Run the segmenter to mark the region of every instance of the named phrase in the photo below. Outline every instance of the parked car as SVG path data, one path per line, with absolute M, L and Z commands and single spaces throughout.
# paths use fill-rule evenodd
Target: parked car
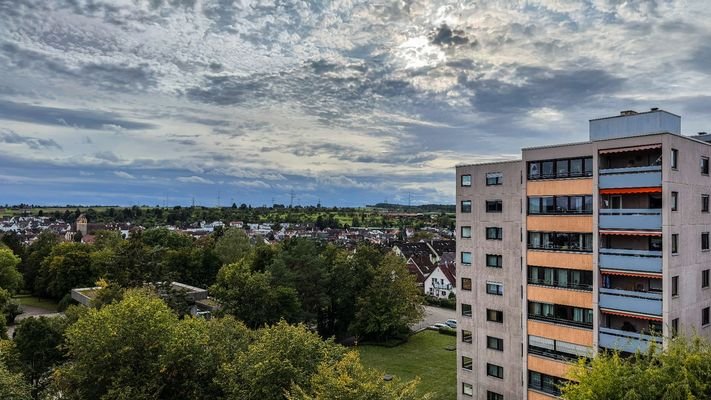
M 457 326 L 457 320 L 453 319 L 448 319 L 445 323 L 448 327 L 452 328 L 456 328 Z
M 449 326 L 443 323 L 435 323 L 429 327 L 429 329 L 438 330 L 441 328 L 448 328 Z

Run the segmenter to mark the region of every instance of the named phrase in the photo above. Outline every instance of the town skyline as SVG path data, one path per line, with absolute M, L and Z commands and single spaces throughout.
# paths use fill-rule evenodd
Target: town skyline
M 358 206 L 383 202 L 406 204 L 453 204 L 455 164 L 520 158 L 520 147 L 587 140 L 587 120 L 631 109 L 644 112 L 654 106 L 683 116 L 682 134 L 711 130 L 707 123 L 711 26 L 706 23 L 711 13 L 703 2 L 639 1 L 591 1 L 572 4 L 556 1 L 412 1 L 374 5 L 367 1 L 337 1 L 321 4 L 198 1 L 50 2 L 25 0 L 0 3 L 0 173 L 1 203 L 153 205 L 216 205 L 247 204 L 290 204 L 293 190 L 295 205 Z

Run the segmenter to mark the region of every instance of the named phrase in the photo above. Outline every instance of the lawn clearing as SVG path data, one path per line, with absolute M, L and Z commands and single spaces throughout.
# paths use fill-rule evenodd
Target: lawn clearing
M 428 330 L 413 335 L 407 343 L 391 348 L 367 345 L 358 347 L 363 365 L 381 370 L 385 373 L 393 375 L 405 380 L 410 380 L 419 376 L 421 380 L 419 388 L 422 393 L 428 392 L 435 393 L 435 400 L 456 400 L 456 352 L 447 350 L 444 348 L 455 346 L 457 338 Z
M 53 312 L 57 312 L 58 303 L 51 299 L 40 298 L 31 296 L 18 296 L 12 299 L 19 304 L 43 309 Z

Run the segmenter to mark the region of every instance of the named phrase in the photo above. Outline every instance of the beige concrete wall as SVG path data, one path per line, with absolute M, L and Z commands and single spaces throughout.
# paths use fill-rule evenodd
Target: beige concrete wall
M 527 292 L 527 299 L 530 301 L 534 301 L 546 303 L 558 304 L 591 309 L 592 307 L 592 292 L 540 286 L 532 285 L 528 285 Z
M 593 219 L 591 215 L 583 216 L 585 215 L 576 216 L 557 215 L 553 216 L 527 216 L 527 231 L 543 231 L 566 232 L 577 232 L 590 233 L 593 229 Z
M 527 335 L 534 335 L 581 345 L 586 346 L 593 346 L 593 336 L 592 331 L 588 329 L 578 328 L 557 324 L 555 324 L 533 320 L 527 320 Z
M 462 303 L 472 304 L 473 318 L 464 318 L 458 311 L 459 330 L 466 329 L 473 332 L 473 344 L 464 344 L 458 336 L 458 399 L 473 399 L 461 394 L 462 381 L 474 385 L 474 399 L 485 399 L 487 390 L 502 394 L 507 399 L 522 399 L 526 394 L 521 384 L 523 376 L 521 346 L 523 342 L 521 322 L 522 311 L 521 238 L 521 179 L 522 167 L 520 162 L 510 162 L 457 167 L 457 205 L 463 200 L 472 200 L 472 214 L 457 213 L 457 226 L 467 225 L 472 227 L 472 239 L 457 239 L 458 260 L 462 251 L 472 251 L 473 262 L 471 267 L 458 266 L 459 279 L 464 276 L 472 279 L 473 290 L 469 292 L 458 291 L 457 302 L 459 311 Z M 500 186 L 485 186 L 486 172 L 501 172 L 504 176 L 504 183 Z M 487 362 L 504 367 L 504 380 L 494 379 L 486 375 Z M 485 286 L 487 281 L 499 282 L 504 284 L 504 296 L 486 294 Z M 487 349 L 486 344 L 487 335 L 504 339 L 504 352 Z M 503 227 L 503 240 L 485 240 L 485 227 Z M 486 308 L 504 311 L 504 324 L 486 321 Z M 503 213 L 486 213 L 485 204 L 486 200 L 503 200 Z M 486 267 L 485 258 L 487 254 L 502 255 L 503 268 Z M 474 360 L 473 371 L 461 370 L 461 355 L 466 355 Z M 459 177 L 463 174 L 472 174 L 472 188 L 459 187 Z
M 541 357 L 533 355 L 528 355 L 528 369 L 531 370 L 566 379 L 571 366 L 571 364 L 564 362 Z
M 543 180 L 531 181 L 527 182 L 527 195 L 530 196 L 567 195 L 588 195 L 592 194 L 592 178 L 570 178 L 566 179 Z
M 593 271 L 593 255 L 585 253 L 559 252 L 551 251 L 528 250 L 526 259 L 527 265 L 563 268 Z

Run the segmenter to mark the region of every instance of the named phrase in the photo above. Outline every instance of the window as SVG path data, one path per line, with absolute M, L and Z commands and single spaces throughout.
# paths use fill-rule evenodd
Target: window
M 593 352 L 591 347 L 576 344 L 558 340 L 551 339 L 539 336 L 532 335 L 528 335 L 528 352 L 532 354 L 554 359 L 567 361 L 576 360 L 581 357 L 589 358 Z
M 487 391 L 487 400 L 504 400 L 504 398 L 501 394 L 489 391 Z
M 486 212 L 489 213 L 498 213 L 502 212 L 502 200 L 493 200 L 491 201 L 486 201 Z
M 549 196 L 545 197 L 528 197 L 528 215 L 549 214 L 555 215 L 558 214 L 592 214 L 592 196 Z
M 559 388 L 567 382 L 565 379 L 551 376 L 530 370 L 528 372 L 528 387 L 554 396 L 560 396 L 561 392 Z
M 671 192 L 671 210 L 673 211 L 677 211 L 678 209 L 678 192 L 673 192 L 675 191 Z
M 502 240 L 502 228 L 496 227 L 487 227 L 486 230 L 486 239 L 489 240 Z
M 489 336 L 487 336 L 487 348 L 495 350 L 502 351 L 504 350 L 504 344 L 503 339 Z
M 502 283 L 494 282 L 486 282 L 486 293 L 488 294 L 499 295 L 503 295 L 503 285 Z
M 701 235 L 701 247 L 702 251 L 707 250 L 709 250 L 709 232 L 703 232 Z
M 701 205 L 701 211 L 705 213 L 708 213 L 709 211 L 709 195 L 705 194 L 703 195 L 701 195 L 702 204 Z
M 464 187 L 470 187 L 472 182 L 471 175 L 462 175 L 461 178 L 461 186 Z
M 462 367 L 463 369 L 471 371 L 472 369 L 473 363 L 472 358 L 464 356 L 462 356 Z
M 528 232 L 528 249 L 535 249 L 563 251 L 592 252 L 592 233 L 569 233 L 547 232 Z
M 503 367 L 493 364 L 487 363 L 487 375 L 501 379 L 503 379 L 504 375 Z
M 707 308 L 702 309 L 702 326 L 709 325 L 710 321 L 710 307 L 705 307 Z
M 671 239 L 672 243 L 671 244 L 671 253 L 674 254 L 678 254 L 678 244 L 679 234 L 672 234 Z
M 502 323 L 503 323 L 503 312 L 498 310 L 495 310 L 487 309 L 486 314 L 487 312 L 487 321 Z
M 701 174 L 705 175 L 709 175 L 709 158 L 707 157 L 701 157 L 700 164 Z
M 467 266 L 471 266 L 472 264 L 472 253 L 470 252 L 461 252 L 461 261 L 462 265 Z
M 528 162 L 528 180 L 543 179 L 549 179 L 575 177 L 592 176 L 593 167 L 592 166 L 592 157 L 587 157 L 583 158 L 563 159 Z
M 461 331 L 462 335 L 462 342 L 471 344 L 472 342 L 473 344 L 473 336 L 472 331 L 467 330 L 463 330 Z
M 461 237 L 464 238 L 471 238 L 471 227 L 469 226 L 462 226 L 461 229 Z
M 502 267 L 502 255 L 498 255 L 488 254 L 486 256 L 486 265 L 487 267 L 500 268 Z
M 677 169 L 678 167 L 678 150 L 676 149 L 671 149 L 671 168 L 673 169 Z
M 472 280 L 469 278 L 461 278 L 461 289 L 465 291 L 471 291 L 472 289 Z
M 460 211 L 463 213 L 471 213 L 472 211 L 472 204 L 471 200 L 463 200 L 462 202 L 461 200 Z
M 462 393 L 465 395 L 469 396 L 473 396 L 473 386 L 470 384 L 466 383 L 462 383 Z
M 493 173 L 487 173 L 486 176 L 486 185 L 488 186 L 501 185 L 503 184 L 503 174 L 499 172 L 495 172 Z
M 566 288 L 592 291 L 593 277 L 592 271 L 576 270 L 557 268 L 532 266 L 528 266 L 528 283 L 530 284 Z
M 530 319 L 540 320 L 564 324 L 566 325 L 577 326 L 588 328 L 592 327 L 593 316 L 592 309 L 581 308 L 570 306 L 529 301 L 528 304 L 528 315 Z
M 462 304 L 461 307 L 462 316 L 471 317 L 472 317 L 472 306 L 469 304 Z
M 702 275 L 701 286 L 703 288 L 708 288 L 710 284 L 710 270 L 708 269 L 702 271 Z
M 677 276 L 673 276 L 671 286 L 672 284 L 672 296 L 678 296 L 678 283 L 679 277 Z
M 672 332 L 671 333 L 672 337 L 676 337 L 679 331 L 679 318 L 676 318 L 672 320 L 671 327 Z

